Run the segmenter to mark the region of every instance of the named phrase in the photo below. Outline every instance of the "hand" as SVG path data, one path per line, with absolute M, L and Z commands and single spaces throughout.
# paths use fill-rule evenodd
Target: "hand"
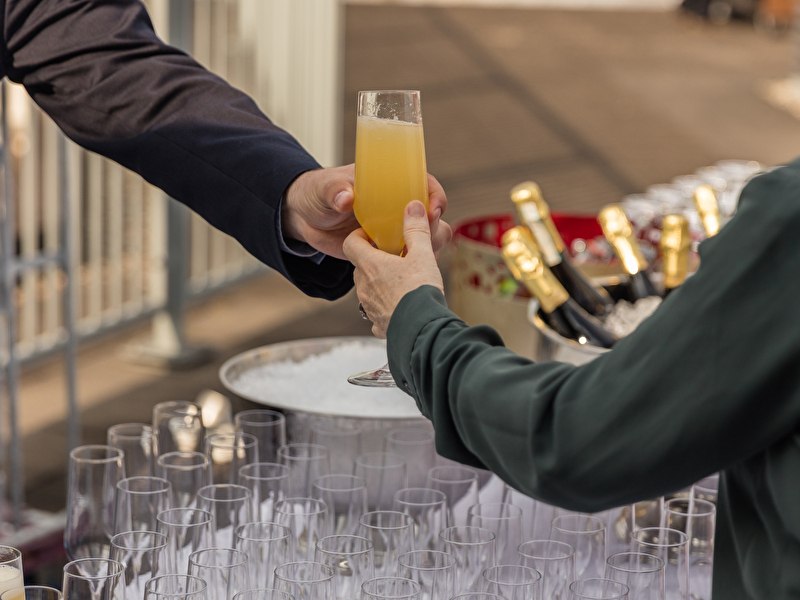
M 353 202 L 354 164 L 345 166 L 312 170 L 301 174 L 287 189 L 282 216 L 283 233 L 286 237 L 305 242 L 324 254 L 339 258 L 345 258 L 342 246 L 345 238 L 359 226 L 353 214 Z M 429 217 L 434 237 L 436 251 L 449 240 L 451 235 L 449 225 L 439 221 L 447 206 L 447 199 L 443 188 L 432 175 L 428 175 L 429 201 Z
M 345 241 L 343 248 L 346 256 L 356 267 L 354 274 L 357 296 L 373 325 L 372 332 L 377 337 L 385 337 L 390 319 L 399 302 L 405 294 L 423 285 L 431 285 L 443 291 L 443 281 L 436 262 L 430 226 L 422 202 L 412 201 L 406 208 L 404 219 L 404 235 L 407 253 L 402 257 L 384 252 L 374 247 L 363 230 L 359 229 L 350 234 Z M 439 237 L 445 229 L 449 233 L 450 227 L 441 221 Z

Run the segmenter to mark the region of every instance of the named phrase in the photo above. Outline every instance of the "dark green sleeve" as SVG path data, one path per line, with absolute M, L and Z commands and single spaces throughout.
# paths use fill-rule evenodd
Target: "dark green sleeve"
M 393 315 L 388 332 L 390 366 L 397 382 L 416 399 L 423 414 L 434 422 L 438 452 L 453 459 L 488 468 L 522 492 L 574 510 L 594 511 L 679 489 L 712 472 L 746 458 L 796 430 L 800 410 L 800 160 L 753 180 L 744 191 L 738 213 L 718 236 L 701 244 L 702 267 L 631 335 L 619 342 L 613 350 L 581 368 L 559 363 L 534 363 L 505 349 L 496 333 L 486 326 L 468 327 L 446 308 L 442 295 L 432 287 L 422 287 L 406 295 Z

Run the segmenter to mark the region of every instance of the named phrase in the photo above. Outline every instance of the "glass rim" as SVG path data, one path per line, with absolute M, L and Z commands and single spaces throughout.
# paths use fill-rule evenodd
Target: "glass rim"
M 368 584 L 388 581 L 400 583 L 401 582 L 407 585 L 410 584 L 410 590 L 405 592 L 398 592 L 399 595 L 384 596 L 384 600 L 403 600 L 411 598 L 421 593 L 421 587 L 419 583 L 413 580 L 404 577 L 384 576 L 379 576 L 367 580 L 362 583 L 361 586 L 362 593 L 365 593 L 375 597 L 375 593 L 370 591 L 366 588 Z
M 198 489 L 196 495 L 204 500 L 222 503 L 230 503 L 250 500 L 252 494 L 249 488 L 237 484 L 222 483 L 218 484 L 212 484 L 204 486 Z M 214 496 L 205 495 L 209 490 L 216 491 L 228 490 L 229 491 L 235 491 L 241 494 L 240 496 L 222 498 Z
M 124 451 L 113 446 L 100 444 L 90 444 L 76 447 L 71 450 L 69 454 L 70 459 L 83 463 L 92 464 L 103 464 L 116 461 L 124 458 Z M 84 452 L 95 452 L 101 450 L 105 451 L 109 455 L 104 458 L 94 458 L 90 456 L 85 457 L 79 455 Z
M 446 503 L 447 497 L 445 493 L 431 488 L 417 487 L 411 487 L 409 488 L 402 488 L 396 491 L 393 500 L 396 502 L 409 506 L 427 506 L 435 504 Z M 438 499 L 431 501 L 415 501 L 398 499 L 398 495 L 405 492 L 411 492 L 413 491 L 420 491 L 429 492 Z
M 489 529 L 477 526 L 464 525 L 448 526 L 439 532 L 439 538 L 446 544 L 455 544 L 461 546 L 480 546 L 496 542 L 497 536 L 495 532 Z M 464 541 L 456 541 L 445 536 L 450 532 L 461 531 L 468 531 L 480 532 L 482 534 L 488 534 L 488 539 L 484 539 Z
M 171 482 L 164 478 L 155 476 L 144 476 L 140 475 L 124 478 L 117 482 L 116 486 L 117 490 L 123 491 L 132 494 L 158 494 L 171 491 Z M 163 485 L 160 489 L 140 490 L 131 489 L 127 487 L 130 483 L 135 481 L 138 482 L 143 480 L 148 480 L 151 482 L 157 482 Z
M 202 578 L 188 574 L 171 573 L 169 574 L 164 574 L 153 577 L 145 583 L 145 589 L 160 595 L 168 595 L 182 593 L 180 592 L 160 592 L 147 587 L 151 582 L 155 582 L 156 584 L 161 581 L 169 580 L 178 581 L 183 580 L 198 582 L 200 587 L 198 589 L 188 592 L 182 592 L 184 593 L 193 594 L 200 593 L 206 590 L 208 586 L 207 582 Z
M 277 450 L 276 455 L 280 458 L 284 458 L 298 461 L 305 460 L 312 460 L 329 457 L 329 452 L 328 448 L 319 444 L 305 443 L 295 442 L 297 443 L 282 444 Z M 298 449 L 298 448 L 313 449 L 315 454 L 307 456 L 297 456 L 293 454 L 287 454 L 288 451 Z
M 110 540 L 112 547 L 118 548 L 124 550 L 128 550 L 147 551 L 160 549 L 166 547 L 167 543 L 167 536 L 161 532 L 146 530 L 131 530 L 118 533 L 112 536 Z M 142 548 L 138 546 L 125 544 L 119 544 L 120 540 L 137 536 L 150 536 L 155 539 L 159 539 L 159 544 Z
M 158 512 L 156 518 L 158 522 L 168 526 L 187 527 L 201 525 L 208 523 L 213 523 L 214 517 L 213 513 L 203 509 L 187 507 L 180 507 L 176 508 L 169 508 Z M 206 517 L 206 519 L 201 521 L 185 523 L 186 522 L 175 522 L 165 520 L 165 517 L 173 515 L 174 514 L 201 515 Z
M 487 503 L 480 503 L 472 505 L 468 509 L 468 516 L 484 519 L 499 520 L 509 519 L 522 516 L 522 508 L 513 504 L 504 502 L 491 502 Z M 501 516 L 483 514 L 480 512 L 472 512 L 475 507 L 502 507 L 502 511 L 515 514 L 499 515 Z
M 208 466 L 210 462 L 207 455 L 203 453 L 195 451 L 172 451 L 158 456 L 156 461 L 158 465 L 164 468 L 183 470 L 191 470 L 200 467 Z M 167 464 L 162 460 L 168 457 L 171 459 L 176 457 L 187 458 L 196 458 L 200 461 L 195 464 L 190 464 L 186 465 L 180 464 L 175 464 L 171 463 Z
M 640 528 L 633 533 L 633 539 L 636 543 L 650 547 L 665 548 L 670 548 L 679 547 L 688 543 L 688 536 L 683 532 L 673 528 L 651 527 L 644 528 Z M 676 542 L 662 543 L 653 542 L 646 540 L 642 540 L 638 538 L 639 533 L 644 532 L 665 532 L 669 537 L 676 533 L 679 541 Z
M 190 565 L 194 564 L 196 566 L 209 569 L 226 569 L 240 566 L 248 564 L 248 554 L 239 549 L 220 547 L 208 547 L 196 550 L 190 553 L 188 559 Z M 238 558 L 237 562 L 233 562 L 224 565 L 200 563 L 193 559 L 199 556 L 208 555 L 215 555 L 220 553 L 225 553 L 229 556 Z
M 366 90 L 357 90 L 358 95 L 375 94 L 413 94 L 420 95 L 421 91 L 418 89 L 389 89 L 383 90 L 370 89 Z
M 121 423 L 109 426 L 107 430 L 107 434 L 112 434 L 120 438 L 127 439 L 137 439 L 143 435 L 141 434 L 147 434 L 152 437 L 153 431 L 151 425 L 146 423 L 130 422 L 125 423 Z M 123 432 L 128 428 L 139 428 L 139 434 L 129 433 Z
M 374 550 L 374 543 L 367 538 L 361 536 L 349 534 L 332 534 L 320 538 L 316 543 L 316 550 L 327 555 L 358 556 L 370 553 Z M 325 549 L 321 547 L 325 542 L 342 539 L 357 541 L 362 544 L 363 548 L 358 550 L 348 551 Z
M 310 579 L 303 579 L 302 583 L 320 583 L 331 580 L 335 577 L 335 571 L 328 565 L 314 561 L 291 561 L 275 567 L 274 572 L 276 578 L 279 578 L 278 570 L 287 570 L 291 568 L 295 568 L 301 565 L 312 565 L 316 568 L 318 572 L 323 572 L 325 576 L 320 576 L 320 578 Z M 295 579 L 291 579 L 287 576 L 280 576 L 281 580 L 295 582 Z
M 482 572 L 482 577 L 489 582 L 507 586 L 521 587 L 528 585 L 534 585 L 542 580 L 543 576 L 538 570 L 524 565 L 506 564 L 498 564 L 486 568 Z M 531 575 L 532 579 L 528 581 L 520 582 L 507 581 L 493 574 L 502 572 L 504 569 L 514 573 L 526 573 Z
M 427 477 L 433 481 L 456 484 L 459 483 L 465 483 L 478 482 L 478 472 L 469 467 L 457 465 L 441 465 L 430 468 L 428 472 Z M 470 474 L 465 478 L 447 479 L 433 475 L 434 472 L 439 472 L 442 471 L 458 471 Z
M 204 438 L 205 443 L 214 445 L 217 444 L 218 440 L 229 439 L 233 441 L 229 444 L 219 444 L 214 447 L 228 448 L 229 447 L 233 449 L 251 448 L 257 446 L 258 442 L 258 438 L 253 434 L 241 431 L 235 431 L 233 432 L 214 432 L 206 434 Z M 242 441 L 242 444 L 237 443 L 239 439 Z
M 291 497 L 289 498 L 285 498 L 275 503 L 273 510 L 274 512 L 280 512 L 281 514 L 294 515 L 302 514 L 305 515 L 315 515 L 325 513 L 328 511 L 328 506 L 323 500 L 310 497 Z M 298 513 L 295 511 L 289 512 L 283 511 L 279 511 L 277 507 L 289 506 L 293 506 L 298 504 L 306 505 L 310 504 L 315 506 L 316 510 L 305 511 Z
M 402 530 L 413 525 L 413 518 L 405 512 L 390 510 L 378 510 L 365 512 L 359 518 L 359 524 L 365 527 L 373 529 Z M 392 518 L 396 516 L 400 518 L 404 521 L 403 524 L 397 525 L 390 525 L 392 524 L 382 525 L 372 524 L 365 520 L 365 517 L 370 517 L 376 515 L 386 516 Z
M 6 559 L 0 559 L 0 565 L 7 565 L 11 563 L 22 559 L 22 554 L 21 550 L 13 546 L 6 545 L 4 544 L 0 544 L 0 551 L 7 550 L 11 557 Z
M 234 423 L 240 425 L 243 423 L 252 426 L 273 426 L 277 423 L 282 423 L 286 421 L 285 415 L 281 412 L 270 409 L 251 409 L 238 412 L 234 417 Z M 273 417 L 268 421 L 247 420 L 247 417 L 257 416 L 268 416 Z
M 612 584 L 612 587 L 617 587 L 619 592 L 627 595 L 630 591 L 630 587 L 623 583 L 603 578 L 595 577 L 596 578 L 579 579 L 574 581 L 569 584 L 569 590 L 575 593 L 583 594 L 578 588 L 578 587 L 584 584 L 589 583 L 602 582 L 603 585 Z M 593 596 L 598 600 L 603 600 L 601 597 Z M 581 596 L 584 598 L 593 598 L 588 596 Z
M 606 565 L 612 569 L 626 573 L 656 573 L 662 571 L 665 567 L 664 561 L 659 557 L 651 554 L 639 552 L 620 552 L 608 556 L 606 560 Z M 617 557 L 635 557 L 641 559 L 643 558 L 647 561 L 653 561 L 655 564 L 647 566 L 649 568 L 634 568 L 621 565 L 612 564 L 612 560 Z
M 712 516 L 716 514 L 716 507 L 714 503 L 708 500 L 697 498 L 692 499 L 686 498 L 673 498 L 666 501 L 664 508 L 665 512 L 690 518 Z M 697 507 L 698 505 L 706 509 L 701 512 L 693 511 L 688 512 L 677 510 L 671 510 L 671 507 L 678 505 L 684 503 L 691 507 Z
M 242 465 L 239 469 L 239 476 L 258 481 L 271 481 L 289 478 L 290 470 L 288 466 L 279 463 L 267 462 L 255 462 Z M 280 474 L 270 475 L 251 474 L 246 472 L 254 468 L 258 468 L 260 474 L 261 468 L 268 465 L 271 468 L 276 467 L 275 471 L 280 471 Z
M 64 577 L 69 577 L 90 580 L 103 580 L 112 578 L 118 576 L 124 572 L 125 568 L 121 562 L 108 558 L 100 558 L 88 557 L 70 561 L 64 565 L 63 570 Z M 87 563 L 92 562 L 103 564 L 107 564 L 114 567 L 114 571 L 104 575 L 88 575 L 78 572 L 73 572 L 69 569 L 73 568 L 77 569 L 79 564 Z
M 262 542 L 270 542 L 289 538 L 291 534 L 291 530 L 286 526 L 278 523 L 265 521 L 251 521 L 240 525 L 236 528 L 235 532 L 236 538 L 243 541 Z M 249 535 L 241 535 L 245 530 L 255 525 L 264 526 L 269 526 L 269 529 L 276 529 L 284 535 L 273 537 L 256 537 Z
M 575 550 L 573 546 L 566 542 L 555 540 L 536 539 L 534 540 L 528 540 L 520 544 L 517 549 L 518 553 L 524 558 L 528 558 L 536 560 L 561 560 L 570 558 L 575 556 Z M 523 547 L 530 545 L 539 545 L 539 544 L 562 549 L 565 554 L 553 555 L 546 555 L 539 553 L 532 553 L 529 551 L 524 551 Z
M 326 492 L 354 492 L 362 489 L 366 489 L 366 481 L 360 476 L 344 474 L 326 474 L 316 478 L 312 483 L 312 488 L 316 488 Z M 329 480 L 336 478 L 348 479 L 354 484 L 349 487 L 334 487 L 319 485 L 320 480 Z
M 592 515 L 583 515 L 567 514 L 565 515 L 559 515 L 553 518 L 551 527 L 567 533 L 582 534 L 597 533 L 600 531 L 605 531 L 606 526 L 600 518 Z M 582 529 L 572 528 L 568 528 L 555 524 L 558 522 L 569 520 L 567 519 L 585 520 L 585 522 L 594 524 L 593 528 L 586 528 Z

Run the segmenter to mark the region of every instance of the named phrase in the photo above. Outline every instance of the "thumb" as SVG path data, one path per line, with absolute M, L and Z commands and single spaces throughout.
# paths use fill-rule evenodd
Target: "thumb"
M 430 226 L 428 221 L 425 207 L 420 201 L 414 200 L 407 205 L 404 217 L 404 237 L 407 249 L 409 253 L 418 249 L 431 249 L 431 239 Z

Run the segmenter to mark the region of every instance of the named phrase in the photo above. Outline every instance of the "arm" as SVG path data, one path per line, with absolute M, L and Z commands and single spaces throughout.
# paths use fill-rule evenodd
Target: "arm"
M 299 176 L 320 166 L 289 134 L 272 124 L 249 97 L 213 75 L 185 54 L 157 39 L 143 5 L 136 0 L 7 0 L 2 3 L 2 66 L 11 80 L 24 84 L 31 96 L 73 140 L 128 167 L 191 208 L 216 227 L 236 237 L 248 251 L 289 278 L 308 294 L 330 298 L 340 296 L 352 286 L 351 267 L 346 262 L 329 257 L 322 262 L 282 252 L 275 227 L 283 196 Z M 283 219 L 290 233 L 296 229 L 291 219 Z
M 738 214 L 718 236 L 702 244 L 702 268 L 663 304 L 657 312 L 610 352 L 581 367 L 557 363 L 533 363 L 506 350 L 497 335 L 487 327 L 468 327 L 446 308 L 441 293 L 426 285 L 403 296 L 388 325 L 389 364 L 397 382 L 415 397 L 424 415 L 433 420 L 440 454 L 491 469 L 519 490 L 551 503 L 578 510 L 594 511 L 679 489 L 709 473 L 745 459 L 795 431 L 800 417 L 800 329 L 797 325 L 800 261 L 796 241 L 800 225 L 800 161 L 755 180 L 745 190 Z M 359 297 L 369 293 L 358 280 L 362 264 L 357 262 L 356 278 Z

